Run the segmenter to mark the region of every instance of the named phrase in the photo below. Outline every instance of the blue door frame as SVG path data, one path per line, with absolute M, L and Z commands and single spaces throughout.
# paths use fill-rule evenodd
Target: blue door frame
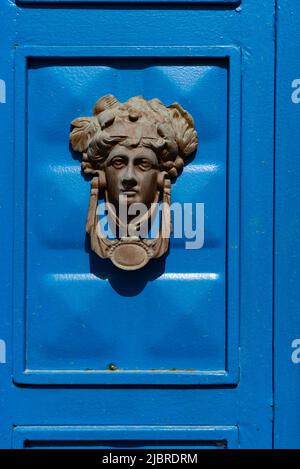
M 148 447 L 155 440 L 159 447 L 194 447 L 263 448 L 300 446 L 296 392 L 299 376 L 297 365 L 291 361 L 291 342 L 296 338 L 299 294 L 294 285 L 299 255 L 292 234 L 297 228 L 295 213 L 299 192 L 297 184 L 296 143 L 290 133 L 293 126 L 295 133 L 298 107 L 291 101 L 292 83 L 297 77 L 296 49 L 287 46 L 300 40 L 296 28 L 297 0 L 261 0 L 258 5 L 253 0 L 169 2 L 165 0 L 154 5 L 124 1 L 122 6 L 90 0 L 88 9 L 82 1 L 36 0 L 3 1 L 1 23 L 3 39 L 0 93 L 1 136 L 3 159 L 0 181 L 1 218 L 0 243 L 2 255 L 0 304 L 2 320 L 0 326 L 0 447 L 68 447 L 68 442 L 78 442 L 77 447 L 114 447 L 115 442 L 136 442 L 136 447 Z M 80 282 L 64 296 L 52 289 L 57 278 L 49 275 L 58 255 L 46 257 L 46 251 L 36 248 L 34 237 L 40 228 L 33 217 L 40 207 L 38 178 L 44 175 L 39 158 L 39 138 L 47 140 L 43 126 L 46 114 L 36 115 L 43 98 L 49 107 L 50 122 L 55 112 L 48 97 L 56 90 L 64 89 L 76 67 L 111 67 L 114 58 L 130 60 L 136 83 L 144 77 L 136 61 L 143 59 L 145 72 L 156 76 L 158 60 L 178 81 L 177 66 L 185 68 L 189 60 L 196 71 L 203 66 L 209 72 L 195 95 L 186 90 L 187 78 L 177 88 L 197 110 L 198 98 L 203 104 L 199 125 L 204 154 L 199 154 L 199 164 L 211 150 L 211 162 L 216 164 L 214 142 L 220 141 L 220 164 L 225 166 L 220 180 L 225 188 L 227 233 L 224 237 L 226 252 L 221 279 L 216 289 L 219 330 L 224 332 L 210 359 L 200 361 L 197 372 L 170 373 L 166 371 L 149 374 L 147 370 L 108 375 L 101 367 L 98 373 L 66 368 L 65 351 L 57 351 L 58 367 L 53 366 L 50 355 L 40 354 L 56 337 L 45 329 L 52 323 L 46 313 L 60 307 L 58 317 L 65 318 L 70 297 L 80 287 L 83 296 L 100 287 L 96 282 L 86 287 Z M 61 94 L 61 109 L 85 111 L 79 85 L 67 108 Z M 194 268 L 190 259 L 184 267 L 171 255 L 166 267 L 186 274 L 202 272 Z M 56 135 L 62 142 L 57 152 L 63 166 L 73 162 L 64 146 L 69 128 Z M 75 180 L 80 194 L 79 219 L 85 208 L 86 187 L 77 174 Z M 194 284 L 189 301 L 199 305 L 198 295 L 205 283 Z M 69 248 L 60 250 L 61 261 L 71 266 L 74 257 Z M 215 114 L 209 102 L 210 91 L 214 87 L 220 113 Z M 85 266 L 87 256 L 79 241 L 78 267 Z M 67 204 L 68 195 L 61 185 L 57 204 Z M 121 79 L 118 90 L 121 94 L 134 85 Z M 226 111 L 227 117 L 221 127 L 213 126 L 217 115 L 222 117 Z M 206 191 L 214 193 L 215 179 L 207 179 Z M 45 272 L 39 271 L 33 259 L 45 260 Z M 44 318 L 37 328 L 35 319 L 40 307 Z M 206 319 L 208 333 L 213 337 L 213 320 Z M 51 83 L 52 76 L 62 77 L 61 85 Z M 42 249 L 50 239 L 44 229 Z M 36 283 L 45 273 L 48 284 Z M 184 187 L 180 187 L 175 194 L 185 196 Z M 154 78 L 152 86 L 166 86 Z M 122 66 L 113 72 L 122 78 Z M 274 272 L 274 227 L 275 231 L 275 277 Z M 221 141 L 226 134 L 226 151 Z M 134 359 L 127 355 L 129 366 Z M 78 360 L 80 367 L 87 364 Z
M 291 1 L 280 0 L 278 5 L 277 24 L 277 56 L 276 115 L 276 162 L 275 185 L 276 190 L 275 209 L 275 298 L 275 340 L 274 347 L 275 355 L 274 359 L 275 365 L 274 383 L 275 399 L 275 420 L 274 443 L 276 448 L 300 448 L 300 404 L 299 400 L 300 378 L 300 324 L 299 315 L 300 293 L 299 274 L 300 258 L 299 232 L 300 214 L 299 204 L 300 198 L 300 187 L 299 183 L 300 173 L 299 155 L 300 79 L 299 58 L 298 51 L 300 43 L 300 3 L 296 0 Z

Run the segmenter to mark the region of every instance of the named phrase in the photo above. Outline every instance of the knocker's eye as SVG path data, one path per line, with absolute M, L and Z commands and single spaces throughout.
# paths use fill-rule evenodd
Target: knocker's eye
M 113 161 L 112 159 L 111 164 L 114 168 L 119 169 L 123 168 L 126 164 L 126 163 L 123 158 L 119 157 L 115 157 L 117 158 L 113 158 Z
M 153 166 L 148 160 L 144 159 L 143 159 L 138 162 L 138 164 L 139 168 L 143 171 L 148 171 L 153 168 Z

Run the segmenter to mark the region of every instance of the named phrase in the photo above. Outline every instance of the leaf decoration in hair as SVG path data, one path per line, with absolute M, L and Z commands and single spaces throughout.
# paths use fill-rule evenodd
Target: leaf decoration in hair
M 73 129 L 70 135 L 70 140 L 72 147 L 74 151 L 82 152 L 86 152 L 88 148 L 90 142 L 93 137 L 99 128 L 98 120 L 94 117 L 82 117 L 76 119 L 71 122 Z
M 186 157 L 192 154 L 196 150 L 198 141 L 197 137 L 197 133 L 194 128 L 194 122 L 192 116 L 186 111 L 176 102 L 175 102 L 169 106 L 172 118 L 172 124 L 175 134 L 176 141 L 180 151 L 181 157 Z

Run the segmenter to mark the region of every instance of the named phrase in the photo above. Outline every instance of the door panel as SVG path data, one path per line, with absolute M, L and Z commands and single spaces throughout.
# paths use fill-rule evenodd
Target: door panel
M 24 258 L 24 277 L 28 282 L 19 282 L 20 290 L 16 289 L 16 370 L 15 381 L 31 383 L 67 383 L 71 379 L 77 383 L 163 383 L 167 384 L 202 383 L 234 383 L 237 379 L 239 200 L 239 134 L 240 90 L 239 51 L 233 48 L 140 48 L 138 57 L 129 60 L 125 57 L 136 53 L 130 48 L 91 49 L 53 48 L 18 50 L 16 82 L 22 91 L 17 97 L 16 108 L 25 108 L 25 133 L 18 141 L 19 168 L 25 161 L 23 186 L 18 171 L 16 229 L 16 246 L 25 247 L 17 256 L 16 283 L 20 280 L 20 260 Z M 89 186 L 81 176 L 78 161 L 72 159 L 67 145 L 69 128 L 66 124 L 77 114 L 88 115 L 90 103 L 97 99 L 100 89 L 109 91 L 121 99 L 141 93 L 146 97 L 157 96 L 164 102 L 180 101 L 194 116 L 202 148 L 172 189 L 172 200 L 180 204 L 201 202 L 205 204 L 205 243 L 202 249 L 185 249 L 186 237 L 171 239 L 171 250 L 167 258 L 152 263 L 139 272 L 123 272 L 106 262 L 98 259 L 90 250 L 84 232 L 84 218 Z M 76 95 L 91 96 L 91 101 L 78 106 Z M 104 53 L 110 56 L 106 63 L 94 58 Z M 25 312 L 20 301 L 24 294 L 26 298 Z M 110 362 L 118 368 L 109 372 Z M 233 277 L 228 285 L 227 272 Z M 230 173 L 230 188 L 226 183 Z M 20 228 L 24 219 L 24 233 Z M 24 337 L 23 350 L 19 347 Z
M 16 427 L 14 430 L 14 448 L 43 449 L 71 449 L 120 449 L 129 448 L 145 449 L 149 448 L 156 449 L 170 449 L 174 448 L 183 449 L 224 449 L 228 448 L 232 449 L 237 447 L 238 437 L 238 431 L 236 427 L 169 427 L 165 428 L 161 427 L 103 427 L 71 427 L 66 428 L 62 427 L 49 427 L 39 428 L 38 427 Z

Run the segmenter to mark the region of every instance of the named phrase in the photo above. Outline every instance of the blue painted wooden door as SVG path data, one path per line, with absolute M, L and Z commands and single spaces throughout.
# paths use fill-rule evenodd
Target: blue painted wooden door
M 13 2 L 6 0 L 2 6 L 5 56 L 2 80 L 3 158 L 1 177 L 1 247 L 4 260 L 1 264 L 2 349 L 1 380 L 1 447 L 23 447 L 204 447 L 271 447 L 273 409 L 272 380 L 272 318 L 274 95 L 274 21 L 275 5 L 273 0 L 207 1 L 136 3 L 128 0 L 118 5 L 106 2 L 43 0 Z M 162 261 L 154 261 L 141 272 L 122 272 L 92 255 L 84 227 L 90 184 L 81 176 L 79 163 L 67 144 L 71 119 L 88 114 L 97 98 L 110 92 L 122 101 L 134 96 L 157 97 L 167 104 L 177 101 L 194 116 L 200 144 L 196 155 L 172 189 L 173 202 L 205 203 L 205 240 L 202 249 L 185 250 L 185 239 L 171 239 L 170 254 Z

